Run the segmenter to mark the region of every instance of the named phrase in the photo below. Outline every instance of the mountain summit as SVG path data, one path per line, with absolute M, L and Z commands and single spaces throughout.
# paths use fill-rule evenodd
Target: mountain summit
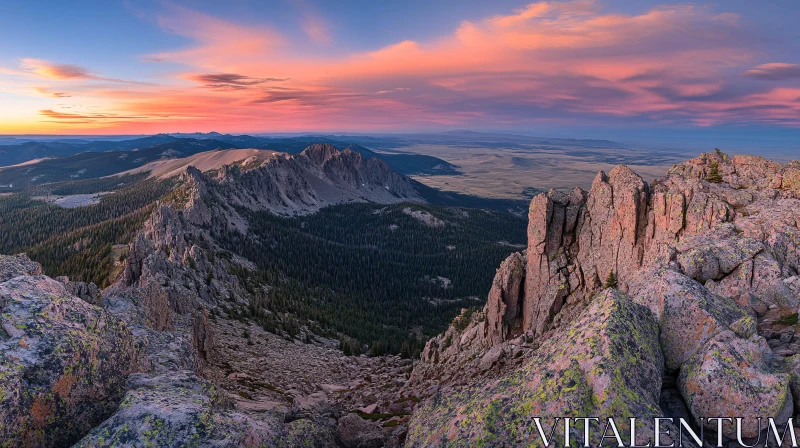
M 536 196 L 530 204 L 527 251 L 511 255 L 499 268 L 484 309 L 462 314 L 446 332 L 429 341 L 409 383 L 414 390 L 439 390 L 413 414 L 407 446 L 462 446 L 480 442 L 508 446 L 525 446 L 535 438 L 530 418 L 540 416 L 548 429 L 556 417 L 573 416 L 623 419 L 619 432 L 628 434 L 627 417 L 642 418 L 642 441 L 654 435 L 653 417 L 692 418 L 710 433 L 716 429 L 713 422 L 702 423 L 698 418 L 717 415 L 744 417 L 744 437 L 755 440 L 760 434 L 755 417 L 773 417 L 781 427 L 799 411 L 792 398 L 800 397 L 796 379 L 800 373 L 800 340 L 795 335 L 800 295 L 800 162 L 782 165 L 754 156 L 729 156 L 712 152 L 674 166 L 667 175 L 648 184 L 624 165 L 596 176 L 589 192 L 577 189 L 569 193 L 554 191 Z M 736 438 L 734 425 L 724 428 L 724 437 Z

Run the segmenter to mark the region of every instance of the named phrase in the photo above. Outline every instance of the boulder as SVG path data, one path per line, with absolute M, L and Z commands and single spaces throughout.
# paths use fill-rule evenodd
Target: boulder
M 780 428 L 792 417 L 793 405 L 789 374 L 780 373 L 767 364 L 772 353 L 763 338 L 754 336 L 748 340 L 738 337 L 731 331 L 725 331 L 716 336 L 682 368 L 678 380 L 678 387 L 694 418 L 714 416 L 734 416 L 743 418 L 742 434 L 746 438 L 758 437 L 757 417 L 772 417 Z M 723 427 L 725 437 L 736 438 L 735 426 Z M 706 426 L 710 429 L 716 428 L 714 423 Z
M 339 439 L 342 445 L 347 448 L 380 448 L 384 446 L 387 439 L 386 436 L 376 424 L 363 419 L 354 413 L 349 413 L 338 420 L 338 433 Z
M 665 360 L 667 370 L 673 371 L 678 369 L 695 354 L 703 348 L 708 341 L 716 335 L 732 328 L 745 338 L 756 333 L 756 321 L 747 311 L 731 299 L 720 297 L 708 291 L 704 286 L 684 275 L 667 268 L 660 268 L 641 271 L 634 281 L 629 292 L 634 301 L 648 307 L 655 315 L 661 329 L 659 337 Z
M 4 281 L 0 285 L 0 439 L 10 446 L 32 446 L 39 447 L 64 446 L 73 443 L 111 414 L 122 399 L 127 376 L 137 367 L 137 352 L 131 332 L 125 324 L 106 311 L 68 293 L 63 284 L 48 277 L 24 275 L 40 272 L 40 268 L 30 264 L 26 257 L 17 257 L 18 264 L 3 256 L 1 261 Z
M 116 413 L 94 429 L 74 446 L 78 448 L 121 446 L 154 446 L 166 448 L 187 446 L 222 447 L 257 446 L 268 440 L 276 441 L 281 435 L 276 422 L 271 428 L 267 422 L 255 422 L 242 415 L 226 410 L 224 400 L 215 387 L 196 376 L 193 372 L 184 370 L 166 374 L 152 375 L 138 373 L 131 376 L 125 397 Z

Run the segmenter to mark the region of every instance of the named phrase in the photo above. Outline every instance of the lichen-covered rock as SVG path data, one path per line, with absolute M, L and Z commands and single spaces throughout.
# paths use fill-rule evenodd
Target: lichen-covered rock
M 42 275 L 42 270 L 41 265 L 30 260 L 25 253 L 12 256 L 4 255 L 0 255 L 0 283 L 18 276 L 27 275 Z
M 380 448 L 384 446 L 387 439 L 386 436 L 376 424 L 365 420 L 353 413 L 349 413 L 340 419 L 338 423 L 339 439 L 342 445 L 347 448 Z
M 286 425 L 286 429 L 278 439 L 272 444 L 267 446 L 274 446 L 277 448 L 304 448 L 308 447 L 321 448 L 338 448 L 339 446 L 336 442 L 335 428 L 325 425 L 321 425 L 310 419 L 303 419 L 290 422 Z
M 631 287 L 630 294 L 634 301 L 648 307 L 654 314 L 660 325 L 660 343 L 664 354 L 666 369 L 676 370 L 703 348 L 710 339 L 724 331 L 733 329 L 743 337 L 749 337 L 756 333 L 756 320 L 733 300 L 721 297 L 711 293 L 702 285 L 684 275 L 666 268 L 643 270 L 637 277 Z
M 635 303 L 618 291 L 610 289 L 597 295 L 585 311 L 567 328 L 544 343 L 525 366 L 498 380 L 480 383 L 460 392 L 441 392 L 416 409 L 410 424 L 407 447 L 445 446 L 527 446 L 539 439 L 530 417 L 539 416 L 550 427 L 554 417 L 641 417 L 643 422 L 662 415 L 658 405 L 663 369 L 663 358 L 659 347 L 657 322 L 651 312 L 645 307 Z M 644 438 L 653 428 L 639 428 Z
M 122 398 L 127 377 L 136 367 L 137 353 L 131 333 L 125 324 L 104 310 L 70 295 L 61 283 L 44 276 L 17 276 L 0 283 L 0 441 L 8 446 L 44 447 L 69 445 L 110 415 Z M 4 260 L 4 272 L 29 273 L 41 272 L 21 256 L 23 264 L 9 267 L 8 259 Z
M 745 438 L 758 437 L 757 417 L 772 417 L 780 428 L 792 417 L 793 401 L 790 391 L 790 375 L 779 371 L 769 366 L 769 349 L 762 337 L 755 336 L 748 340 L 737 337 L 732 331 L 726 331 L 717 335 L 681 369 L 678 385 L 684 399 L 695 418 L 713 416 L 734 416 L 743 418 L 742 433 Z M 731 438 L 736 438 L 735 427 L 728 425 L 723 434 Z M 715 429 L 715 424 L 707 424 L 709 429 Z
M 759 240 L 738 235 L 735 226 L 729 222 L 719 226 L 706 233 L 691 236 L 683 239 L 674 246 L 677 252 L 677 261 L 685 275 L 703 284 L 710 280 L 719 281 L 728 275 L 745 262 L 751 260 L 766 249 L 764 244 Z
M 125 397 L 116 413 L 94 429 L 76 444 L 76 448 L 127 447 L 175 447 L 192 446 L 215 447 L 258 447 L 267 442 L 276 440 L 280 435 L 277 429 L 262 421 L 253 421 L 240 414 L 226 410 L 223 399 L 212 385 L 200 379 L 192 371 L 178 371 L 159 375 L 135 374 L 131 376 Z

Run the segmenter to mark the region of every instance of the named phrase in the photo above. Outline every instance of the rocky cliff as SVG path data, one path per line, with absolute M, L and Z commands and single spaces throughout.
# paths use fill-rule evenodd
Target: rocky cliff
M 464 312 L 445 333 L 429 341 L 408 385 L 433 395 L 415 414 L 410 431 L 410 446 L 466 446 L 491 440 L 511 446 L 530 443 L 535 434 L 523 414 L 532 412 L 543 417 L 616 413 L 617 417 L 668 415 L 672 417 L 722 415 L 754 418 L 743 428 L 746 439 L 759 436 L 754 417 L 773 417 L 783 423 L 795 414 L 794 402 L 800 337 L 795 336 L 800 295 L 800 162 L 782 165 L 754 156 L 729 156 L 717 151 L 674 166 L 667 175 L 648 184 L 624 165 L 596 176 L 590 191 L 552 192 L 535 197 L 530 205 L 527 250 L 510 256 L 499 268 L 484 310 Z M 610 387 L 603 368 L 592 367 L 599 362 L 625 371 L 624 387 Z M 642 350 L 631 358 L 623 348 L 602 353 L 597 351 L 626 339 Z M 626 366 L 632 361 L 649 363 L 646 377 L 640 376 L 641 367 Z M 735 437 L 733 426 L 723 431 L 727 438 Z M 555 375 L 542 364 L 561 368 Z M 648 328 L 657 323 L 660 330 L 657 335 Z M 609 324 L 619 317 L 626 326 Z

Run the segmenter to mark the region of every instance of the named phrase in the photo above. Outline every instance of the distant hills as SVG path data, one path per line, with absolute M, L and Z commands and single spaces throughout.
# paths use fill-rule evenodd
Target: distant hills
M 135 168 L 157 160 L 187 157 L 202 152 L 220 148 L 224 149 L 235 148 L 231 144 L 215 140 L 173 139 L 172 141 L 148 146 L 142 149 L 118 150 L 107 150 L 103 152 L 84 152 L 45 159 L 36 163 L 0 168 L 0 185 L 6 185 L 6 191 L 18 191 L 34 185 L 64 181 L 96 178 L 115 174 Z M 127 142 L 103 142 L 113 143 L 118 147 L 129 147 L 134 144 Z M 161 139 L 149 138 L 148 142 L 158 141 Z
M 459 174 L 457 167 L 439 158 L 417 154 L 380 154 L 360 145 L 325 137 L 311 136 L 277 138 L 213 133 L 163 134 L 117 141 L 99 140 L 95 141 L 60 139 L 50 139 L 39 141 L 23 141 L 23 139 L 7 138 L 0 139 L 0 191 L 18 191 L 32 185 L 64 181 L 102 177 L 130 170 L 158 160 L 188 157 L 201 152 L 218 149 L 264 149 L 289 153 L 299 153 L 312 144 L 329 144 L 339 149 L 349 148 L 368 159 L 379 158 L 384 161 L 395 171 L 403 175 L 426 174 Z

